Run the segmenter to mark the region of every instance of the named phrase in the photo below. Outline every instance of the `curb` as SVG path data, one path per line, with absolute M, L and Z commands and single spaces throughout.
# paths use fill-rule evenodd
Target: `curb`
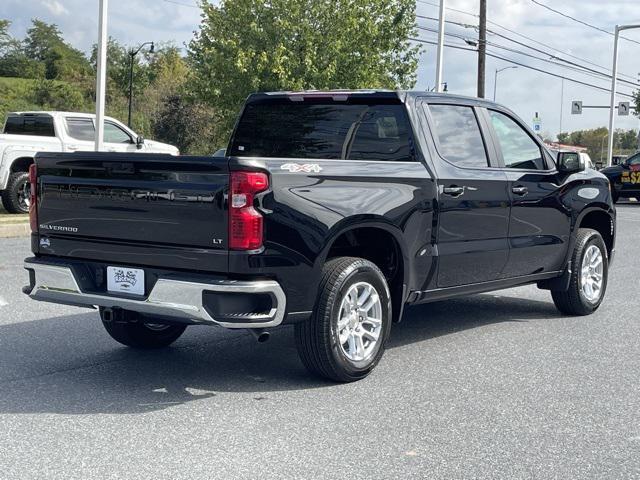
M 0 238 L 5 238 L 26 237 L 30 235 L 30 226 L 28 217 L 21 215 L 1 214 L 5 212 L 0 211 Z

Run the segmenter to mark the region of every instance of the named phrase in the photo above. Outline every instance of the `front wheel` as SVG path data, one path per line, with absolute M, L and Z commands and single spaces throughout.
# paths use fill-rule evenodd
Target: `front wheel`
M 579 229 L 572 257 L 572 269 L 568 290 L 551 290 L 553 300 L 556 306 L 562 313 L 570 315 L 587 315 L 596 311 L 604 299 L 608 278 L 608 260 L 606 247 L 600 233 L 591 229 Z
M 303 363 L 310 372 L 338 382 L 352 382 L 366 377 L 373 369 L 382 357 L 391 327 L 391 302 L 389 290 L 384 276 L 376 265 L 365 259 L 350 257 L 341 257 L 330 260 L 324 267 L 313 316 L 307 321 L 295 325 L 295 335 L 298 352 Z
M 151 349 L 160 348 L 168 346 L 178 339 L 185 331 L 187 325 L 176 325 L 156 324 L 147 322 L 143 322 L 143 318 L 139 314 L 130 311 L 126 311 L 126 322 L 118 321 L 105 314 L 105 310 L 100 308 L 100 313 L 103 325 L 108 334 L 116 341 L 126 346 L 139 349 Z

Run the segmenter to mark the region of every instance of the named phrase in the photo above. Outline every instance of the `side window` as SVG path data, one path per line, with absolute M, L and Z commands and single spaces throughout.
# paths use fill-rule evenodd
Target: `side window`
M 438 148 L 440 155 L 450 162 L 460 167 L 475 168 L 486 168 L 489 164 L 485 146 L 475 113 L 471 107 L 455 105 L 429 105 L 429 110 L 433 119 L 435 131 L 438 141 Z
M 631 157 L 626 160 L 627 165 L 631 166 L 634 165 L 640 165 L 640 154 L 637 154 Z
M 66 118 L 67 129 L 69 136 L 77 140 L 84 141 L 94 141 L 95 137 L 95 130 L 93 122 L 90 118 Z
M 506 168 L 511 168 L 537 170 L 544 170 L 547 168 L 540 147 L 523 128 L 512 119 L 505 115 L 496 111 L 489 110 L 492 125 L 496 133 Z
M 387 105 L 370 108 L 363 116 L 362 120 L 353 125 L 355 130 L 351 144 L 347 146 L 347 151 L 344 157 L 353 160 L 405 161 L 413 161 L 409 138 L 409 126 L 402 108 Z
M 104 127 L 104 141 L 107 143 L 132 143 L 132 140 L 128 133 L 127 133 L 115 124 L 109 122 L 105 122 Z

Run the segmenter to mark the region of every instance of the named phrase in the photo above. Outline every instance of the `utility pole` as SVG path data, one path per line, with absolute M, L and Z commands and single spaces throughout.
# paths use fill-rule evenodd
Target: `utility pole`
M 559 133 L 562 133 L 563 114 L 564 94 L 564 78 L 562 78 L 561 81 L 561 87 L 560 108 L 560 114 L 559 129 Z
M 107 41 L 107 22 L 108 0 L 100 0 L 99 7 L 99 34 L 98 39 L 97 62 L 96 99 L 95 151 L 99 151 L 103 148 L 104 132 L 105 99 L 106 85 L 106 73 Z
M 613 57 L 612 74 L 612 81 L 610 102 L 609 123 L 609 134 L 607 156 L 605 163 L 606 166 L 610 166 L 612 162 L 614 143 L 615 106 L 616 96 L 618 61 L 618 45 L 620 32 L 624 30 L 635 29 L 640 29 L 640 24 L 634 24 L 630 25 L 616 25 L 615 29 Z
M 479 27 L 478 58 L 478 63 L 477 94 L 478 98 L 485 98 L 485 76 L 486 54 L 486 16 L 487 0 L 480 0 Z
M 445 6 L 446 0 L 440 0 L 439 11 L 439 21 L 438 40 L 436 64 L 436 92 L 442 92 L 442 74 L 443 66 L 444 44 L 445 24 L 446 4 Z

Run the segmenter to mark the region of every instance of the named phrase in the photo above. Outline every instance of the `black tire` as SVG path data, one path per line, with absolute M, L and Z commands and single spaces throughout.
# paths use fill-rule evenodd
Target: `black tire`
M 392 316 L 391 298 L 385 277 L 377 266 L 368 260 L 352 257 L 340 257 L 328 261 L 324 266 L 314 311 L 310 319 L 295 325 L 295 337 L 299 355 L 306 368 L 312 373 L 337 382 L 353 382 L 366 377 L 375 367 L 382 357 L 390 332 Z M 371 350 L 368 355 L 359 361 L 352 360 L 348 357 L 339 339 L 338 325 L 338 316 L 342 313 L 341 305 L 349 290 L 356 285 L 365 283 L 375 288 L 380 300 L 381 325 L 374 330 L 378 333 L 378 338 L 374 345 L 366 339 Z M 355 329 L 364 329 L 361 324 Z
M 155 325 L 149 322 L 146 323 L 142 321 L 142 317 L 134 312 L 126 311 L 127 321 L 123 322 L 110 319 L 105 321 L 104 311 L 101 308 L 100 313 L 104 327 L 111 337 L 118 342 L 126 346 L 138 349 L 153 349 L 167 347 L 179 338 L 185 331 L 187 325 Z
M 4 208 L 10 213 L 19 214 L 29 213 L 28 196 L 25 203 L 24 193 L 28 191 L 29 185 L 27 172 L 15 172 L 10 174 L 6 189 L 2 193 L 2 200 Z
M 599 232 L 594 230 L 581 228 L 577 234 L 576 242 L 571 259 L 572 270 L 568 290 L 552 290 L 551 292 L 554 303 L 560 312 L 564 314 L 577 316 L 588 315 L 592 313 L 599 308 L 605 296 L 608 279 L 608 259 L 606 246 Z M 583 291 L 581 275 L 583 260 L 588 248 L 593 245 L 598 248 L 602 257 L 602 284 L 597 300 L 589 300 Z

